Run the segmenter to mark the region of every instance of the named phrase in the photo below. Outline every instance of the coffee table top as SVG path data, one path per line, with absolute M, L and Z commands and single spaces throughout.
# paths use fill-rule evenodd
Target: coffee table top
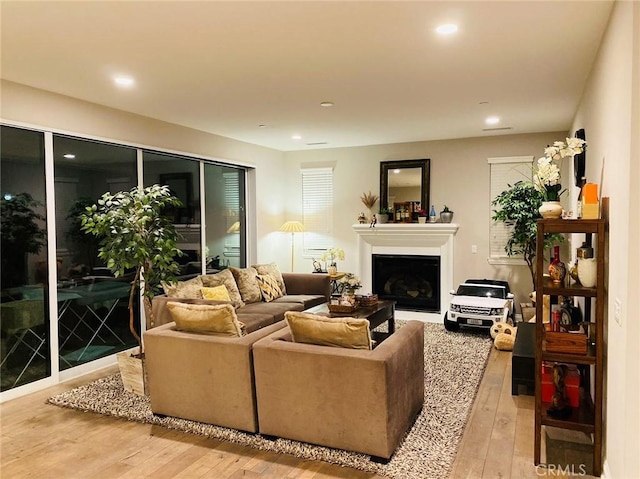
M 321 315 L 331 317 L 344 317 L 346 316 L 361 319 L 370 319 L 370 317 L 381 311 L 388 310 L 392 314 L 396 301 L 378 300 L 377 304 L 365 307 L 361 306 L 357 308 L 352 312 L 348 313 L 338 313 L 329 311 L 328 306 L 329 303 L 325 303 L 306 310 L 303 312 Z

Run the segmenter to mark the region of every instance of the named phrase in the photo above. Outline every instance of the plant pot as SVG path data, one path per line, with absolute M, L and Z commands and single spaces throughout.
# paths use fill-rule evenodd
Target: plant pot
M 419 216 L 418 219 L 418 223 L 425 224 L 427 219 L 427 217 L 425 216 Z
M 453 218 L 453 214 L 455 214 L 451 211 L 447 211 L 449 212 L 442 211 L 444 212 L 440 212 L 440 218 L 442 223 L 451 223 Z
M 378 223 L 383 224 L 388 223 L 389 217 L 389 215 L 387 214 L 378 214 L 376 215 Z
M 337 273 L 337 267 L 336 265 L 332 265 L 327 268 L 327 273 L 330 275 L 336 275 Z
M 544 201 L 540 207 L 539 212 L 544 219 L 556 219 L 561 218 L 563 209 L 561 203 L 558 201 Z
M 140 357 L 137 355 L 137 351 L 132 352 L 122 352 L 117 355 L 117 360 L 124 388 L 127 391 L 138 395 L 145 396 L 148 394 L 147 387 L 146 373 L 144 365 L 144 357 Z

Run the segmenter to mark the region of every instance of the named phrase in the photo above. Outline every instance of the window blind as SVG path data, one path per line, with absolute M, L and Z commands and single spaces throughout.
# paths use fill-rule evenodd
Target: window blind
M 490 197 L 492 201 L 501 193 L 519 181 L 532 181 L 533 156 L 523 156 L 521 157 L 511 157 L 489 158 L 488 160 L 490 167 Z M 490 224 L 490 258 L 497 259 L 504 259 L 509 258 L 505 250 L 505 246 L 512 232 L 512 227 L 502 222 L 496 222 L 491 219 L 493 215 L 493 210 L 501 207 L 491 207 Z M 523 259 L 522 255 L 510 256 L 511 259 Z
M 303 222 L 306 230 L 303 237 L 304 255 L 317 256 L 332 246 L 333 200 L 333 168 L 303 168 L 301 172 L 302 178 L 302 196 Z

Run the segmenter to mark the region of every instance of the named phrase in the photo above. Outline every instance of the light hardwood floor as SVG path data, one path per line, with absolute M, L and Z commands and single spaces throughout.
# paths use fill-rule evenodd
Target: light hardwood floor
M 83 413 L 44 404 L 47 397 L 116 371 L 113 367 L 0 405 L 1 445 L 0 478 L 5 479 L 40 478 L 44 479 L 91 478 L 149 478 L 282 479 L 286 478 L 311 479 L 345 478 L 352 479 L 378 479 L 378 476 L 321 462 L 302 460 L 289 456 L 266 452 L 157 427 L 110 418 L 91 413 Z M 545 470 L 536 470 L 533 462 L 534 401 L 531 396 L 511 396 L 511 353 L 492 350 L 451 476 L 455 478 L 532 478 L 545 477 Z

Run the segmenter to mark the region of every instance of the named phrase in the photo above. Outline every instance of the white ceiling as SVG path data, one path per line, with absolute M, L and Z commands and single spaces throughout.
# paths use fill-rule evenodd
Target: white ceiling
M 613 4 L 609 1 L 409 2 L 316 1 L 188 2 L 141 1 L 26 2 L 2 0 L 1 75 L 4 79 L 283 151 L 561 130 L 569 129 Z M 137 79 L 135 87 L 124 90 L 113 86 L 112 75 L 127 74 Z M 458 34 L 440 37 L 433 30 L 441 23 L 458 23 Z M 502 123 L 488 128 L 483 121 L 489 115 L 499 115 Z M 336 103 L 331 109 L 319 106 L 322 100 Z M 509 130 L 482 131 L 495 127 Z M 293 141 L 292 134 L 303 136 Z

